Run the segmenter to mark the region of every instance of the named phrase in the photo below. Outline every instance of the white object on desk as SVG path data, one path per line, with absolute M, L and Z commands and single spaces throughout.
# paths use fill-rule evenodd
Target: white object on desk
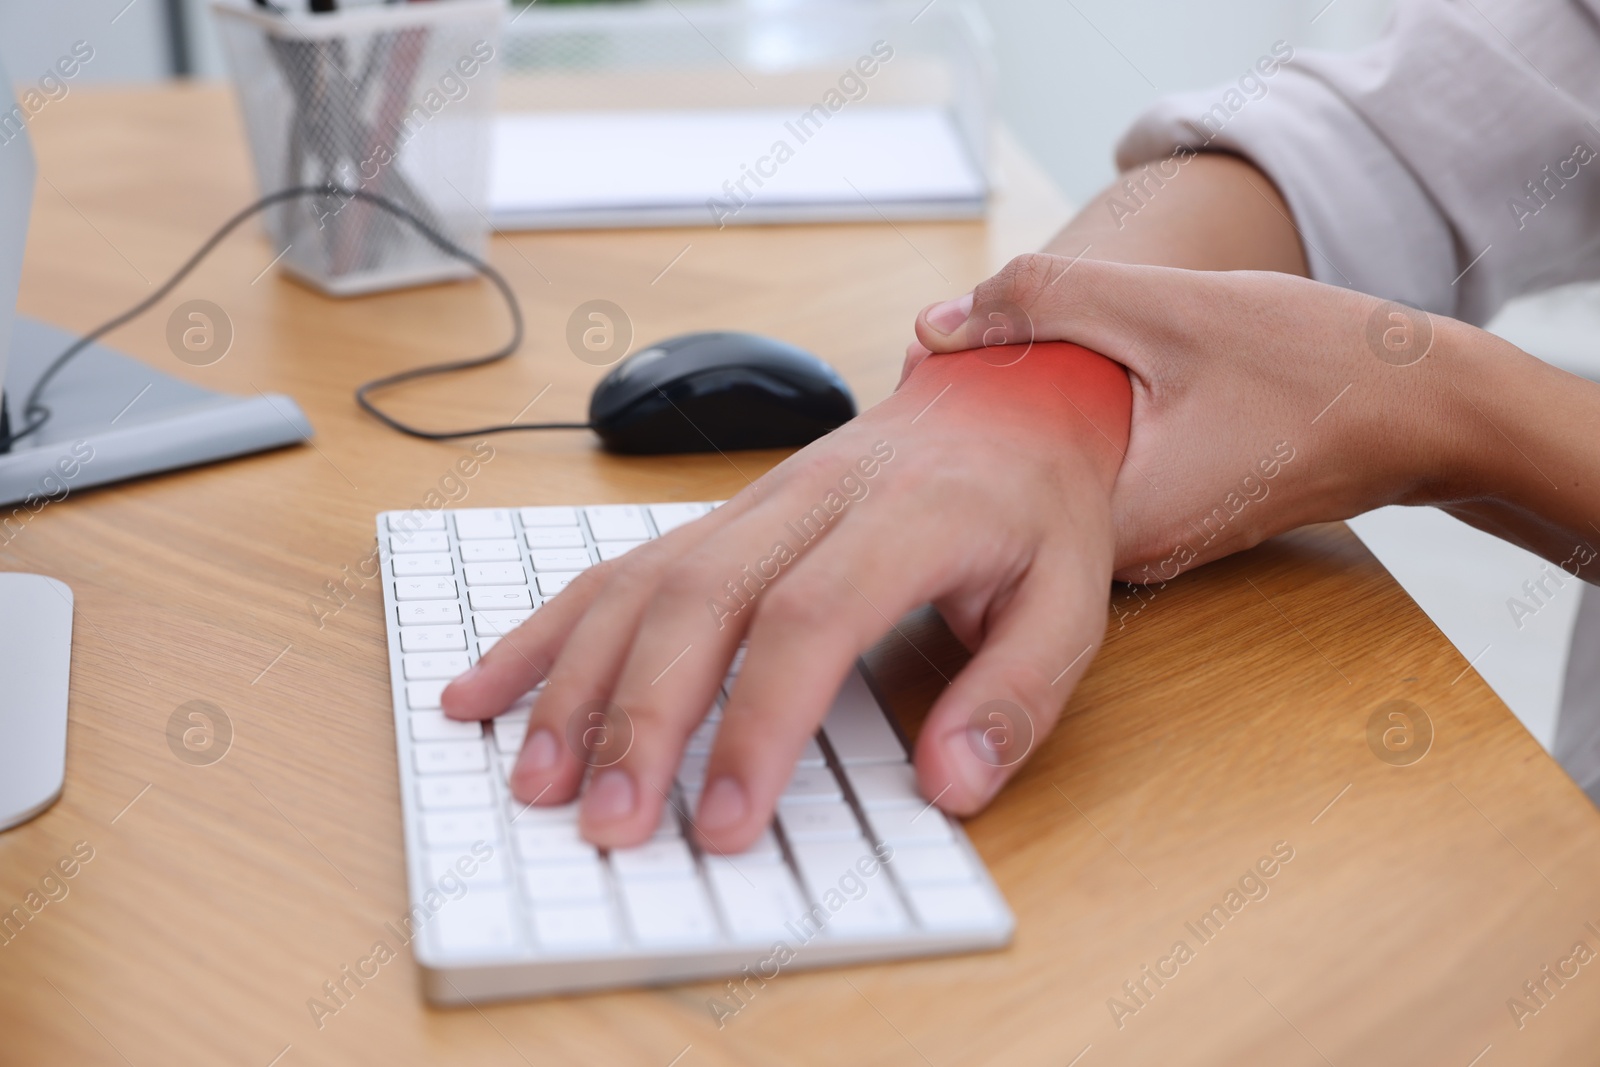
M 525 704 L 484 724 L 447 719 L 438 709 L 443 682 L 477 657 L 469 651 L 408 652 L 408 644 L 467 647 L 469 614 L 475 633 L 498 632 L 499 616 L 533 612 L 532 582 L 576 577 L 577 572 L 538 572 L 539 546 L 551 531 L 566 530 L 583 566 L 591 565 L 601 547 L 651 539 L 711 510 L 712 502 L 384 513 L 379 519 L 380 550 L 413 928 L 407 930 L 431 1001 L 459 1003 L 752 973 L 762 967 L 788 969 L 886 960 L 999 947 L 1009 942 L 1015 920 L 961 828 L 924 798 L 904 744 L 860 672 L 853 669 L 781 797 L 775 822 L 751 848 L 736 856 L 704 854 L 690 832 L 723 704 L 718 697 L 693 737 L 652 840 L 631 849 L 596 850 L 579 833 L 577 803 L 531 807 L 511 795 L 508 778 L 530 721 Z M 488 592 L 521 600 L 516 612 L 480 610 L 471 567 L 516 566 L 522 586 L 490 586 Z M 404 577 L 408 557 L 432 556 L 441 548 L 467 580 Z M 473 545 L 512 545 L 522 563 L 468 564 Z M 736 655 L 727 682 L 730 687 L 743 659 Z
M 802 125 L 803 108 L 547 112 L 501 114 L 495 120 L 489 199 L 493 222 L 498 228 L 531 229 L 898 219 L 972 218 L 983 215 L 988 189 L 947 110 L 936 106 L 848 106 Z
M 70 588 L 56 579 L 21 573 L 0 573 L 0 831 L 24 823 L 48 809 L 61 795 L 64 779 L 73 599 Z

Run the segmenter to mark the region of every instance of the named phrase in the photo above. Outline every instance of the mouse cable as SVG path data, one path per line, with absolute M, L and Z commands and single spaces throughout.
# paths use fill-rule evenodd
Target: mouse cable
M 40 399 L 47 385 L 70 361 L 96 340 L 138 317 L 162 300 L 241 224 L 273 205 L 303 197 L 339 197 L 367 202 L 405 222 L 440 251 L 471 266 L 475 272 L 489 280 L 504 298 L 512 323 L 512 335 L 506 343 L 484 356 L 416 367 L 364 383 L 354 393 L 358 406 L 391 428 L 411 436 L 429 440 L 441 440 L 511 431 L 559 429 L 591 429 L 590 423 L 511 423 L 459 430 L 433 431 L 413 427 L 382 410 L 370 398 L 371 394 L 414 379 L 476 368 L 508 358 L 518 350 L 524 338 L 524 322 L 519 302 L 503 275 L 493 266 L 452 242 L 404 206 L 366 190 L 344 188 L 330 182 L 322 185 L 291 187 L 266 195 L 235 214 L 213 233 L 183 265 L 147 298 L 79 338 L 53 359 L 30 391 L 23 406 L 23 427 L 10 434 L 8 421 L 0 411 L 0 453 L 9 451 L 12 445 L 40 429 L 51 418 L 51 411 Z

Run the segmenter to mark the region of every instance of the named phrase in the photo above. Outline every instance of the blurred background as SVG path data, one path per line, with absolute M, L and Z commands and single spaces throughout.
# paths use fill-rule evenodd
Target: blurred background
M 994 30 L 998 116 L 1072 202 L 1081 202 L 1112 178 L 1112 145 L 1137 112 L 1162 94 L 1234 80 L 1278 39 L 1297 49 L 1350 49 L 1378 37 L 1395 0 L 975 0 Z M 1568 583 L 1539 614 L 1518 624 L 1506 602 L 1540 574 L 1543 562 L 1429 509 L 1387 509 L 1356 520 L 1355 529 L 1461 651 L 1463 669 L 1471 662 L 1543 744 L 1551 743 L 1570 633 L 1578 604 L 1578 582 Z M 81 0 L 51 4 L 0 0 L 0 55 L 15 80 L 32 82 L 77 40 L 89 41 L 95 52 L 70 91 L 96 84 L 152 83 L 179 77 L 221 82 L 226 73 L 210 14 L 202 0 Z M 1576 287 L 1515 303 L 1490 326 L 1534 355 L 1600 381 L 1600 289 Z M 772 8 L 803 5 L 807 0 L 725 0 Z
M 1164 93 L 1233 80 L 1280 38 L 1297 48 L 1349 48 L 1377 37 L 1394 0 L 1214 0 L 1199 4 L 1170 0 L 976 0 L 994 31 L 1000 117 L 1074 202 L 1083 200 L 1112 177 L 1111 145 L 1139 110 Z M 220 81 L 226 77 L 222 53 L 205 0 L 76 0 L 59 4 L 0 1 L 0 54 L 15 80 L 46 69 L 74 40 L 88 40 L 96 55 L 81 75 L 81 82 L 138 83 L 183 76 Z M 808 0 L 744 0 L 749 6 L 771 8 L 803 6 Z

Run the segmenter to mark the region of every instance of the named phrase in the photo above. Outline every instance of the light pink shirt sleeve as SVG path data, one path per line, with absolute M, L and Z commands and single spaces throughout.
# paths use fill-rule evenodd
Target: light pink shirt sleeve
M 1118 146 L 1117 163 L 1125 169 L 1167 158 L 1177 149 L 1227 151 L 1247 158 L 1273 179 L 1287 200 L 1317 279 L 1482 324 L 1511 296 L 1600 276 L 1600 0 L 1402 0 L 1386 35 L 1371 47 L 1345 54 L 1298 52 L 1282 42 L 1246 77 L 1222 87 L 1165 98 L 1140 117 Z

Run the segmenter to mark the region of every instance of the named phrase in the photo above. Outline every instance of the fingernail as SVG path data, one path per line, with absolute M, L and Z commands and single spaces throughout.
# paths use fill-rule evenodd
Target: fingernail
M 549 729 L 540 727 L 527 741 L 521 761 L 524 767 L 535 772 L 546 772 L 556 765 L 559 753 L 559 747 L 556 737 Z
M 583 815 L 592 820 L 602 822 L 613 822 L 625 819 L 632 815 L 636 805 L 636 791 L 631 775 L 624 770 L 613 768 L 604 771 L 594 778 L 585 794 L 583 802 Z
M 963 728 L 947 735 L 944 742 L 948 764 L 959 785 L 980 805 L 986 804 L 999 789 L 1004 777 L 1002 769 L 981 759 L 978 752 L 992 749 L 982 730 Z
M 970 292 L 962 297 L 935 305 L 927 312 L 926 319 L 929 324 L 942 333 L 949 334 L 965 322 L 972 310 L 974 297 Z
M 734 827 L 743 821 L 748 811 L 748 803 L 744 789 L 736 779 L 728 776 L 721 776 L 708 788 L 700 805 L 697 818 L 701 828 L 712 831 Z

